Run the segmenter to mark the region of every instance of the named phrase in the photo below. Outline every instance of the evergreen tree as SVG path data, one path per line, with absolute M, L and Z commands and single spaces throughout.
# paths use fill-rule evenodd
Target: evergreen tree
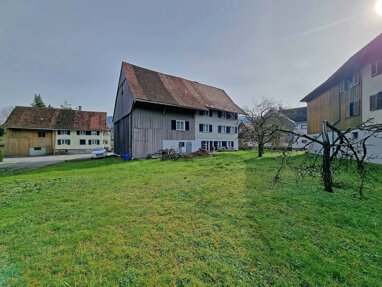
M 40 95 L 41 94 L 35 94 L 34 97 L 33 101 L 31 105 L 34 107 L 39 107 L 39 108 L 43 107 L 47 107 L 46 106 Z

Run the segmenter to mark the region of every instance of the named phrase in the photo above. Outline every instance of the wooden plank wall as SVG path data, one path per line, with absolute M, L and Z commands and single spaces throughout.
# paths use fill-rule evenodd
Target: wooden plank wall
M 194 111 L 189 111 L 185 112 L 173 110 L 167 110 L 163 107 L 160 109 L 138 108 L 134 108 L 132 114 L 133 115 L 132 122 L 132 154 L 137 158 L 143 158 L 147 156 L 147 154 L 154 153 L 163 148 L 163 140 L 195 140 L 195 126 Z M 171 130 L 171 120 L 182 120 L 189 121 L 189 131 L 175 131 Z
M 336 126 L 341 129 L 345 129 L 356 126 L 362 122 L 362 108 L 360 105 L 360 115 L 346 118 L 346 106 L 349 102 L 359 100 L 362 102 L 362 85 L 360 84 L 341 94 L 339 92 L 339 85 L 335 85 L 308 103 L 308 116 L 308 134 L 321 133 L 322 129 L 322 122 L 325 120 L 332 124 L 336 123 Z
M 48 154 L 53 154 L 53 144 L 54 139 L 52 131 L 45 131 L 45 137 L 38 137 L 38 130 L 29 130 L 7 129 L 5 135 L 4 145 L 5 156 L 15 157 L 20 156 L 29 156 L 29 148 L 39 147 L 46 148 Z

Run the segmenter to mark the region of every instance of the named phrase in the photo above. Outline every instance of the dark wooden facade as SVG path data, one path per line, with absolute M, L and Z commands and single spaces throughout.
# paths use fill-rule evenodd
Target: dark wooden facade
M 308 111 L 308 133 L 311 134 L 322 132 L 322 122 L 325 120 L 341 129 L 347 129 L 358 125 L 362 123 L 362 82 L 341 93 L 340 92 L 339 84 L 331 87 L 317 97 L 307 103 Z M 358 102 L 359 106 L 359 114 L 354 116 L 349 116 L 347 112 L 348 106 L 352 102 Z

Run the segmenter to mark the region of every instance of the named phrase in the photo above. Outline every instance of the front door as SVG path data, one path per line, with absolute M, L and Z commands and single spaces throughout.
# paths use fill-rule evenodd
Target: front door
M 191 154 L 192 152 L 192 142 L 186 142 L 186 154 Z

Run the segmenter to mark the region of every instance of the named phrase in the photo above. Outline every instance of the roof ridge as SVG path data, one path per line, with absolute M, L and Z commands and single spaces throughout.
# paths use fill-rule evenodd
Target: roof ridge
M 135 65 L 136 64 L 127 63 L 129 62 L 122 61 L 122 63 L 133 66 L 138 68 L 143 69 L 160 74 L 162 75 L 171 77 L 183 80 L 190 82 L 191 82 L 202 85 L 216 89 L 220 90 L 225 92 L 224 89 L 219 88 L 214 86 L 203 83 L 193 80 L 187 79 L 183 77 L 173 75 L 169 74 L 168 74 L 154 70 L 147 68 Z

